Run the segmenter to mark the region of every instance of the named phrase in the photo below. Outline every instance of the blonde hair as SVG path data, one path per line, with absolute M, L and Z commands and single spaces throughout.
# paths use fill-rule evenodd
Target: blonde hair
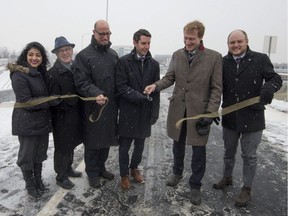
M 187 32 L 195 32 L 195 30 L 198 34 L 198 36 L 199 38 L 203 38 L 205 31 L 205 26 L 201 22 L 196 20 L 196 21 L 189 22 L 189 23 L 185 25 L 183 29 L 184 33 Z

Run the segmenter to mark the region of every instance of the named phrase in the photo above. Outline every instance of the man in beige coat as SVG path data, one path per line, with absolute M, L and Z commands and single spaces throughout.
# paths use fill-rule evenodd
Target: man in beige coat
M 173 91 L 173 95 L 169 98 L 170 102 L 167 120 L 167 131 L 168 135 L 173 141 L 173 154 L 174 158 L 173 173 L 169 178 L 167 182 L 167 186 L 176 186 L 183 176 L 185 149 L 186 143 L 192 146 L 193 153 L 191 162 L 192 174 L 189 180 L 189 184 L 191 188 L 191 203 L 198 205 L 201 203 L 201 181 L 205 173 L 206 161 L 206 145 L 209 134 L 210 126 L 214 121 L 210 118 L 203 118 L 196 120 L 186 121 L 182 124 L 180 130 L 175 127 L 176 122 L 182 118 L 195 116 L 201 114 L 209 113 L 217 111 L 220 105 L 222 90 L 222 58 L 221 54 L 215 51 L 205 48 L 202 40 L 204 35 L 205 29 L 204 25 L 198 21 L 194 21 L 187 24 L 184 28 L 184 41 L 185 47 L 174 52 L 166 75 L 160 80 L 151 85 L 147 86 L 143 92 L 148 95 L 154 91 L 160 91 L 176 83 Z M 217 119 L 214 119 L 217 124 Z

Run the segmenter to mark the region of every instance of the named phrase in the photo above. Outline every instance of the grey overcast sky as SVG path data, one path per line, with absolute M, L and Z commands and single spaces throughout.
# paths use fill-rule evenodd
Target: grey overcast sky
M 6 47 L 11 51 L 20 52 L 26 44 L 32 41 L 38 41 L 46 47 L 49 53 L 53 49 L 55 37 L 63 35 L 71 42 L 76 44 L 75 51 L 79 51 L 85 46 L 89 43 L 95 21 L 99 19 L 108 19 L 112 33 L 111 38 L 112 45 L 132 45 L 132 37 L 135 31 L 141 28 L 145 28 L 152 34 L 151 51 L 152 55 L 161 54 L 171 54 L 176 50 L 183 47 L 183 26 L 193 20 L 198 20 L 204 23 L 206 29 L 203 41 L 205 46 L 218 51 L 224 56 L 227 52 L 227 36 L 234 29 L 244 29 L 248 35 L 250 48 L 255 51 L 263 52 L 264 36 L 277 36 L 277 43 L 276 52 L 270 55 L 272 62 L 282 63 L 287 62 L 287 0 L 170 0 L 84 0 L 80 1 L 68 0 L 5 0 L 0 3 L 1 7 L 0 20 L 0 47 Z M 108 1 L 108 15 L 106 9 Z

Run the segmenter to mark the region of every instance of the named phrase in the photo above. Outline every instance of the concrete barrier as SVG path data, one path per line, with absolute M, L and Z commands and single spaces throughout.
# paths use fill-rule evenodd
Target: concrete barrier
M 15 101 L 15 95 L 12 89 L 8 89 L 6 90 L 0 90 L 0 102 L 6 102 Z

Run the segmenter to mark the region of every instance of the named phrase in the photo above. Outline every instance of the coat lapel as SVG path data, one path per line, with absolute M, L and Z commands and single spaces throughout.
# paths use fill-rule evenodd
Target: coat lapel
M 134 59 L 129 59 L 129 64 L 131 72 L 134 74 L 137 80 L 140 85 L 142 84 L 141 72 L 139 70 L 138 65 L 137 63 L 139 62 L 132 60 Z M 133 54 L 130 58 L 134 58 Z
M 239 68 L 237 74 L 238 75 L 239 75 L 249 66 L 252 61 L 253 60 L 249 57 L 250 58 L 244 58 L 242 62 L 240 63 Z

